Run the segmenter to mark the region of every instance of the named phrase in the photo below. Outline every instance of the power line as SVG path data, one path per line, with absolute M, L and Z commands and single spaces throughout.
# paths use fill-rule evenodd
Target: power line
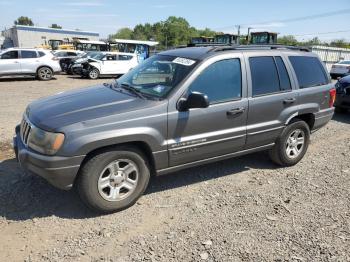
M 332 34 L 339 33 L 350 32 L 350 29 L 348 29 L 346 30 L 333 31 L 327 32 L 309 33 L 296 35 L 292 35 L 295 36 L 299 37 L 302 36 L 317 35 L 321 35 Z
M 261 26 L 274 23 L 286 23 L 302 21 L 316 19 L 328 17 L 341 15 L 350 13 L 350 8 L 346 9 L 345 9 L 334 11 L 323 13 L 305 16 L 298 17 L 285 19 L 279 20 L 272 20 L 263 22 L 247 24 L 241 24 L 241 27 L 248 27 L 252 25 L 261 25 Z M 232 28 L 235 26 L 233 25 L 230 26 L 213 29 L 216 30 L 224 29 L 228 28 Z

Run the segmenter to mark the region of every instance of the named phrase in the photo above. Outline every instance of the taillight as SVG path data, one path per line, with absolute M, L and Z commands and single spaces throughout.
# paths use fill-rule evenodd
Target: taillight
M 329 91 L 330 96 L 329 101 L 329 107 L 333 107 L 334 104 L 336 99 L 336 90 L 337 89 L 333 88 Z
M 57 61 L 60 59 L 54 56 L 53 58 L 52 56 L 52 60 Z

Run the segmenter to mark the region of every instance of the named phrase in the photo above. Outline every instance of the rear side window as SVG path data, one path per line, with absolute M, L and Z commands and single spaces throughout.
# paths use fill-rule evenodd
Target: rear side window
M 46 55 L 44 52 L 40 51 L 37 53 L 39 53 L 39 57 L 42 57 Z
M 324 85 L 329 83 L 329 81 L 325 71 L 321 63 L 318 58 L 314 57 L 292 56 L 290 56 L 289 59 L 293 67 L 297 77 L 299 84 L 299 88 L 306 88 L 316 86 Z
M 18 59 L 19 55 L 18 56 L 18 51 L 10 51 L 8 52 L 7 52 L 3 54 L 2 53 L 1 59 Z
M 249 58 L 249 62 L 251 71 L 252 81 L 252 88 L 253 96 L 257 96 L 267 94 L 275 93 L 280 91 L 280 87 L 278 73 L 275 62 L 273 57 L 253 57 Z
M 281 57 L 275 57 L 276 67 L 277 65 L 279 75 L 280 85 L 280 89 L 283 91 L 292 89 L 291 86 L 290 79 L 284 63 Z
M 275 57 L 253 57 L 249 59 L 250 66 L 251 70 L 253 91 L 253 96 L 257 96 L 261 95 L 270 94 L 283 91 L 291 90 L 291 84 L 289 76 L 287 70 L 283 61 L 281 57 L 277 56 Z
M 21 58 L 25 59 L 32 58 L 37 58 L 37 54 L 36 51 L 34 51 L 22 50 L 21 53 Z
M 232 100 L 237 99 L 241 97 L 241 87 L 242 83 L 241 74 L 241 65 L 239 59 L 229 59 L 216 62 L 208 66 L 192 83 L 189 89 L 192 92 L 199 92 L 207 95 L 210 103 L 220 102 Z

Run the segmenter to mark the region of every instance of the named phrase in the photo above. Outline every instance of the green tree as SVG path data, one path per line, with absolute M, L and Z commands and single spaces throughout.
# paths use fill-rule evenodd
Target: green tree
M 132 39 L 133 31 L 132 29 L 125 27 L 126 28 L 122 28 L 117 31 L 118 32 L 109 36 L 109 39 Z
M 49 27 L 52 28 L 59 29 L 63 29 L 61 28 L 63 27 L 57 24 L 53 24 Z
M 330 47 L 331 46 L 343 48 L 348 48 L 350 47 L 350 43 L 346 42 L 345 39 L 338 39 L 333 41 L 330 43 Z
M 19 25 L 34 26 L 34 24 L 32 20 L 28 17 L 24 16 L 21 16 L 16 20 L 14 22 L 15 25 Z
M 294 46 L 298 45 L 299 43 L 296 38 L 292 35 L 288 35 L 280 37 L 279 37 L 277 41 L 278 41 L 278 44 Z

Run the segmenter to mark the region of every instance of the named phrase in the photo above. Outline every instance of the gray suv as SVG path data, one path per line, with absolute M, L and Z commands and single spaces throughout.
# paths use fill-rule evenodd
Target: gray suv
M 34 102 L 27 107 L 20 125 L 16 127 L 14 146 L 17 158 L 24 169 L 43 177 L 56 187 L 63 189 L 77 188 L 82 200 L 92 209 L 102 212 L 118 211 L 133 205 L 146 189 L 151 175 L 162 175 L 198 165 L 264 150 L 268 151 L 272 160 L 280 166 L 291 166 L 297 164 L 306 153 L 310 139 L 310 133 L 327 124 L 333 116 L 334 110 L 333 105 L 336 93 L 325 68 L 317 56 L 307 50 L 280 46 L 208 46 L 177 49 L 160 53 L 151 57 L 115 82 L 63 93 Z

